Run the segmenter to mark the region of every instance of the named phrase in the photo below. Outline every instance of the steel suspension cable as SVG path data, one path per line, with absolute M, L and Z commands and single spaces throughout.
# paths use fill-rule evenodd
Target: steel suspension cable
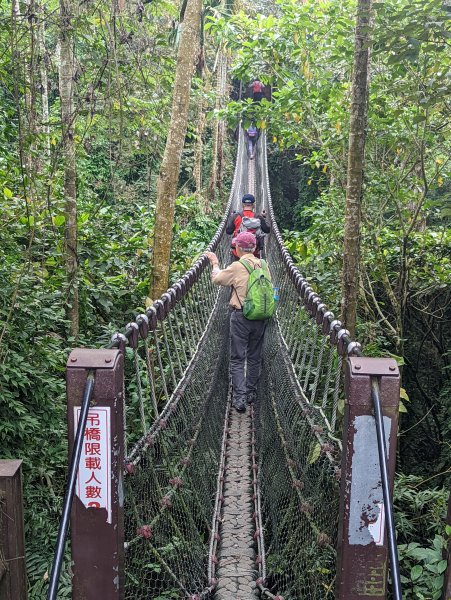
M 378 379 L 375 377 L 371 377 L 371 393 L 373 402 L 376 427 L 378 448 L 382 487 L 384 502 L 384 509 L 386 513 L 386 526 L 388 542 L 393 591 L 393 596 L 395 600 L 402 600 L 402 594 L 399 565 L 396 535 L 394 519 L 392 502 L 388 477 L 388 461 L 385 432 L 380 397 L 380 391 Z

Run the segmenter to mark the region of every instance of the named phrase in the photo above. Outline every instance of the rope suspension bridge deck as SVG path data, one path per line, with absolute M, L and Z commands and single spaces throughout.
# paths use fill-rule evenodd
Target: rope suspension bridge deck
M 399 372 L 393 359 L 364 359 L 360 349 L 295 266 L 286 249 L 274 218 L 268 178 L 265 134 L 260 136 L 253 159 L 249 161 L 241 131 L 234 177 L 225 216 L 208 249 L 216 252 L 222 265 L 230 261 L 230 239 L 224 233 L 228 214 L 239 207 L 241 196 L 250 192 L 257 197 L 257 212 L 266 211 L 271 221 L 271 233 L 266 240 L 265 251 L 275 284 L 281 289 L 277 314 L 269 323 L 264 346 L 264 364 L 256 402 L 242 415 L 232 410 L 229 380 L 229 330 L 228 291 L 213 285 L 205 255 L 154 304 L 114 337 L 108 350 L 75 349 L 68 360 L 68 411 L 70 442 L 73 446 L 71 469 L 74 499 L 72 517 L 73 598 L 96 599 L 100 588 L 106 600 L 162 600 L 170 598 L 245 600 L 260 598 L 324 600 L 385 599 L 388 551 L 393 569 L 395 557 L 389 544 L 392 523 L 389 487 L 393 480 L 399 394 Z M 69 485 L 57 549 L 49 600 L 56 597 L 57 582 L 72 496 Z

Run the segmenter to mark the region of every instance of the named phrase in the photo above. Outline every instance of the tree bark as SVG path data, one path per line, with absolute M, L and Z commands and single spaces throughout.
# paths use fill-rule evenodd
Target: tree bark
M 223 122 L 216 118 L 214 122 L 213 137 L 212 166 L 208 192 L 210 200 L 214 200 L 216 193 L 216 189 L 221 190 L 222 185 L 224 141 L 225 133 L 225 126 Z M 216 95 L 216 110 L 223 108 L 226 89 L 227 71 L 227 58 L 221 49 L 218 57 Z
M 195 185 L 195 192 L 199 199 L 202 195 L 202 164 L 204 144 L 203 139 L 206 121 L 206 113 L 207 103 L 206 94 L 208 94 L 210 87 L 210 73 L 203 69 L 202 76 L 202 86 L 200 90 L 200 97 L 198 101 L 198 110 L 196 130 L 196 135 L 197 139 L 194 154 L 194 164 L 193 173 Z
M 77 210 L 76 187 L 76 168 L 74 130 L 74 76 L 75 72 L 74 53 L 74 33 L 73 26 L 76 6 L 73 0 L 60 0 L 60 58 L 59 81 L 61 104 L 62 136 L 62 150 L 64 166 L 65 220 L 65 245 L 64 256 L 67 279 L 67 318 L 70 323 L 70 335 L 77 336 L 79 331 L 78 271 L 77 260 Z
M 370 54 L 371 32 L 371 18 L 372 0 L 358 0 L 356 24 L 354 68 L 352 86 L 352 97 L 350 121 L 345 219 L 342 293 L 341 313 L 344 325 L 354 337 L 356 323 L 357 301 L 359 284 L 360 234 L 362 187 L 364 160 L 364 152 L 367 122 Z
M 47 52 L 45 42 L 45 10 L 42 4 L 38 8 L 38 59 L 40 71 L 41 103 L 42 103 L 41 112 L 42 119 L 41 130 L 44 135 L 44 147 L 47 160 L 50 160 L 50 139 L 49 116 L 48 80 L 48 65 Z
M 158 180 L 154 238 L 153 249 L 153 268 L 151 280 L 150 298 L 157 298 L 166 291 L 169 281 L 170 252 L 171 248 L 175 206 L 181 158 L 187 126 L 192 76 L 197 55 L 199 39 L 202 0 L 188 0 L 185 13 L 177 56 L 176 71 L 171 116 L 171 122 Z

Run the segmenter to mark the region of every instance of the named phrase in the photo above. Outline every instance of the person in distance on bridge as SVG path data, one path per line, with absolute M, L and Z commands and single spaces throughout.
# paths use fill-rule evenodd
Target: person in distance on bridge
M 230 235 L 233 234 L 232 244 L 231 248 L 233 261 L 239 261 L 238 254 L 233 244 L 233 239 L 237 237 L 238 233 L 244 231 L 248 231 L 256 236 L 257 240 L 256 248 L 254 253 L 257 258 L 261 257 L 264 247 L 264 234 L 270 233 L 270 227 L 266 220 L 266 214 L 264 210 L 261 215 L 255 214 L 255 197 L 251 194 L 245 194 L 242 198 L 242 210 L 239 212 L 233 212 L 230 217 L 226 227 L 226 233 Z
M 261 260 L 254 255 L 257 241 L 255 235 L 249 232 L 240 232 L 234 241 L 239 260 L 230 264 L 227 268 L 221 271 L 216 253 L 210 252 L 205 253 L 212 266 L 212 280 L 214 284 L 231 287 L 232 291 L 229 304 L 231 312 L 230 319 L 230 364 L 233 390 L 232 403 L 237 412 L 246 412 L 246 403 L 250 404 L 256 401 L 257 385 L 261 370 L 263 340 L 266 326 L 266 320 L 250 320 L 243 315 L 243 307 L 247 292 L 247 284 L 250 275 L 247 268 L 240 260 L 245 261 L 253 269 L 262 266 Z
M 260 102 L 262 98 L 266 97 L 265 96 L 265 86 L 260 80 L 256 79 L 251 83 L 251 87 L 253 99 L 254 102 Z
M 245 132 L 245 136 L 247 141 L 247 151 L 249 159 L 252 160 L 254 159 L 256 147 L 258 141 L 259 135 L 259 131 L 253 122 Z

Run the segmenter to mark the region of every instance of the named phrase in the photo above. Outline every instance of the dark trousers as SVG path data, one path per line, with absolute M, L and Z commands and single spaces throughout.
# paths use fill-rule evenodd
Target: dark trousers
M 233 390 L 233 402 L 245 403 L 247 398 L 256 393 L 257 385 L 261 370 L 262 352 L 263 340 L 266 327 L 266 321 L 253 321 L 246 319 L 243 315 L 242 311 L 232 310 L 230 320 L 230 331 L 231 349 L 230 362 Z

